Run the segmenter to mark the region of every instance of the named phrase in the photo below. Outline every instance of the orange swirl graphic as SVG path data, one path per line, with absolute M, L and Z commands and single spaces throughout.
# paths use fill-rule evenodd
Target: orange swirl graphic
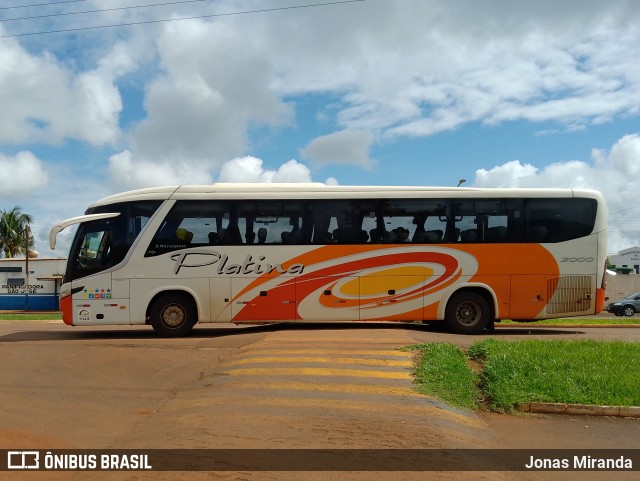
M 446 287 L 461 281 L 463 274 L 467 277 L 476 273 L 477 260 L 465 252 L 446 248 L 431 248 L 427 251 L 419 247 L 380 247 L 360 249 L 354 253 L 354 246 L 327 246 L 293 259 L 282 265 L 305 264 L 305 273 L 294 277 L 274 273 L 266 274 L 250 283 L 234 300 L 242 299 L 252 309 L 241 309 L 233 318 L 237 321 L 250 321 L 259 312 L 267 313 L 272 319 L 292 317 L 290 302 L 275 301 L 295 296 L 295 319 L 356 319 L 370 320 L 396 317 L 409 313 L 417 317 L 421 316 L 427 297 Z M 268 288 L 269 296 L 256 295 L 256 290 Z

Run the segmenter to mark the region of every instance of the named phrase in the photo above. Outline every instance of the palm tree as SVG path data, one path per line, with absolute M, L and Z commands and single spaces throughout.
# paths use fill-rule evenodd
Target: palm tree
M 10 258 L 23 254 L 27 255 L 26 248 L 25 235 L 29 224 L 33 222 L 33 218 L 31 215 L 22 213 L 21 208 L 16 206 L 11 211 L 0 211 L 0 247 L 4 252 L 5 257 Z M 31 248 L 34 243 L 33 237 L 29 235 L 28 243 Z

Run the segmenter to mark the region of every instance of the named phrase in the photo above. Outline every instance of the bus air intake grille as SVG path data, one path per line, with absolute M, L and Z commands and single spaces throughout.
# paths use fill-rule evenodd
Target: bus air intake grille
M 591 295 L 593 290 L 592 286 L 593 280 L 593 276 L 561 276 L 563 277 L 549 279 L 547 282 L 547 298 L 549 302 L 546 309 L 547 314 L 557 314 L 588 313 L 592 308 L 593 300 Z

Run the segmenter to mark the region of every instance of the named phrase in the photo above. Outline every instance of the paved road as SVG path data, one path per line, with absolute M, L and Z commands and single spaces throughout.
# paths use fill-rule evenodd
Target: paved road
M 192 337 L 168 340 L 157 338 L 150 329 L 120 328 L 71 328 L 55 322 L 0 323 L 0 447 L 5 448 L 223 448 L 329 448 L 554 448 L 640 448 L 640 420 L 627 419 L 544 416 L 511 416 L 461 411 L 413 392 L 410 375 L 411 355 L 396 348 L 416 343 L 437 340 L 466 346 L 480 336 L 457 336 L 420 325 L 370 324 L 288 325 L 246 328 L 196 329 Z M 530 328 L 499 328 L 493 336 L 503 339 L 533 338 L 591 338 L 639 342 L 639 328 Z M 570 473 L 506 473 L 475 472 L 473 479 L 557 479 L 562 474 L 571 479 Z M 116 479 L 210 479 L 207 473 L 138 473 Z M 223 479 L 301 479 L 300 473 L 228 473 L 218 474 Z M 56 473 L 46 479 L 115 479 L 114 474 Z M 334 479 L 395 479 L 388 473 L 349 473 Z M 439 473 L 438 479 L 469 479 L 469 473 Z M 408 473 L 402 479 L 433 479 L 432 473 Z M 332 473 L 305 473 L 304 479 L 327 479 Z M 635 479 L 628 473 L 607 473 L 606 479 Z M 603 479 L 602 473 L 580 473 L 582 479 Z M 40 473 L 35 473 L 18 479 L 35 479 Z

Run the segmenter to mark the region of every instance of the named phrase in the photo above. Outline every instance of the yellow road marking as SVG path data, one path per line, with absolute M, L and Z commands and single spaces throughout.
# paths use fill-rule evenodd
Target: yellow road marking
M 361 401 L 323 399 L 303 398 L 271 398 L 260 396 L 244 396 L 231 401 L 221 397 L 196 399 L 178 402 L 171 408 L 179 412 L 178 417 L 182 418 L 189 415 L 184 412 L 187 407 L 196 408 L 202 407 L 207 408 L 217 405 L 237 407 L 243 405 L 273 407 L 298 408 L 317 408 L 322 410 L 335 409 L 354 410 L 360 412 L 392 411 L 424 416 L 428 415 L 437 417 L 436 423 L 450 421 L 469 426 L 487 429 L 486 425 L 472 413 L 467 414 L 461 411 L 454 411 L 442 408 L 433 404 L 418 404 L 388 403 Z M 218 417 L 221 413 L 217 410 L 214 415 Z M 199 413 L 198 418 L 202 422 L 202 417 Z
M 403 351 L 393 350 L 358 350 L 354 349 L 346 350 L 310 349 L 252 349 L 245 351 L 245 354 L 252 355 L 260 355 L 264 354 L 271 355 L 294 354 L 317 355 L 368 355 L 389 356 L 407 358 L 411 357 L 412 353 Z
M 289 390 L 296 391 L 359 394 L 369 394 L 423 398 L 428 399 L 429 397 L 412 390 L 408 387 L 364 384 L 342 384 L 320 383 L 296 382 L 251 382 L 250 384 L 242 383 L 225 383 L 225 387 L 231 385 L 236 389 L 249 389 L 253 391 L 264 390 L 274 390 L 280 392 Z
M 228 361 L 225 361 L 225 365 L 231 366 L 260 363 L 262 364 L 269 363 L 332 363 L 357 365 L 378 366 L 403 367 L 412 367 L 411 360 L 365 359 L 367 358 L 343 358 L 321 357 L 288 356 L 268 357 L 259 357 L 246 358 Z
M 225 371 L 233 375 L 244 376 L 293 376 L 297 375 L 312 376 L 332 376 L 355 377 L 385 378 L 388 379 L 405 379 L 410 380 L 411 376 L 409 372 L 346 369 L 298 367 L 300 368 L 241 368 L 237 369 L 233 368 Z

